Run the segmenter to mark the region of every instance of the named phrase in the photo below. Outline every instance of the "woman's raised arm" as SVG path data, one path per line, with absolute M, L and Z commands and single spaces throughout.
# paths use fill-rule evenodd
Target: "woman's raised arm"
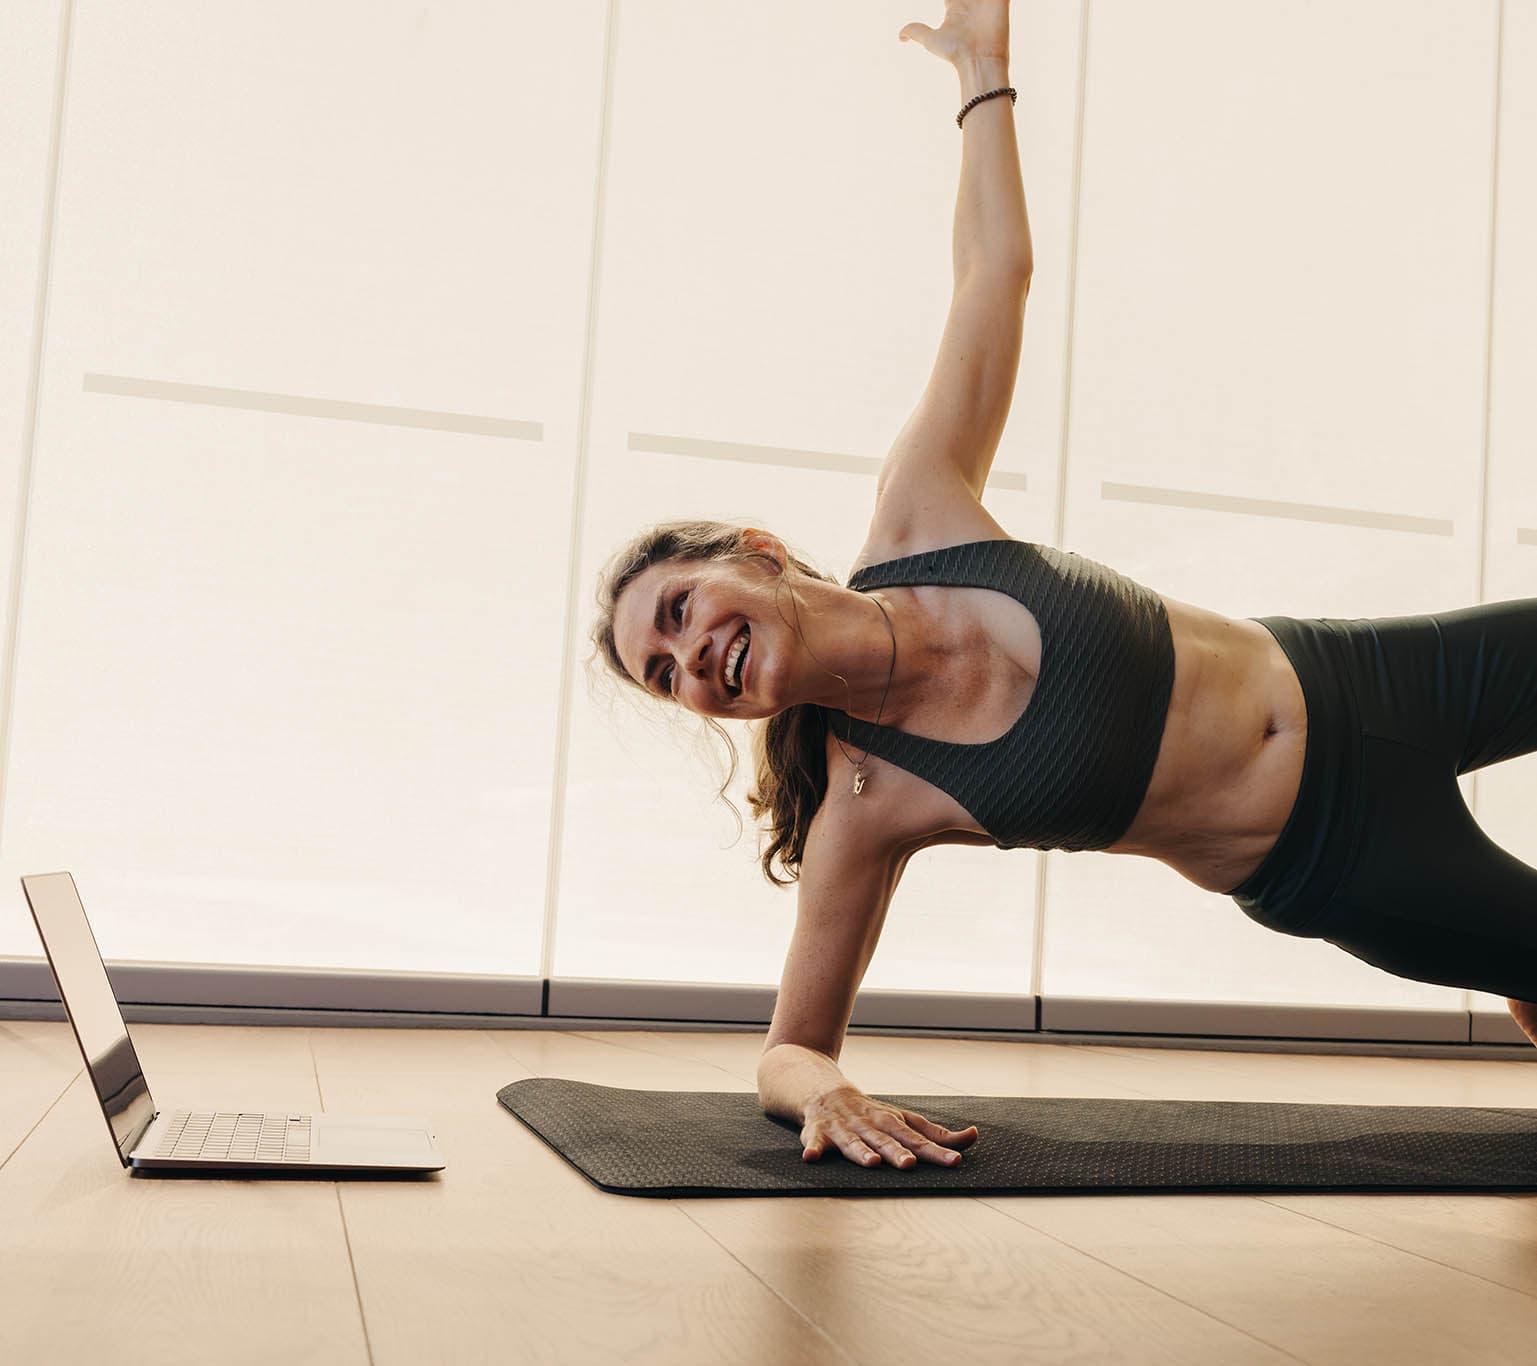
M 1023 318 L 1034 262 L 1009 96 L 983 100 L 966 113 L 961 131 L 964 141 L 954 232 L 954 298 L 931 377 L 918 405 L 889 451 L 877 485 L 877 516 L 892 535 L 907 523 L 933 519 L 937 510 L 956 497 L 980 500 L 1012 403 L 1022 345 Z M 901 34 L 953 63 L 960 77 L 963 102 L 1008 86 L 1008 0 L 947 0 L 945 23 L 937 32 L 921 24 L 909 24 Z
M 1013 98 L 1004 94 L 972 106 L 961 124 L 962 161 L 953 235 L 954 280 L 957 291 L 966 279 L 1028 279 L 1033 269 L 1033 252 L 1014 127 Z M 900 36 L 951 62 L 959 76 L 962 108 L 978 96 L 1010 87 L 1008 0 L 947 0 L 944 24 L 936 31 L 920 23 L 907 24 Z

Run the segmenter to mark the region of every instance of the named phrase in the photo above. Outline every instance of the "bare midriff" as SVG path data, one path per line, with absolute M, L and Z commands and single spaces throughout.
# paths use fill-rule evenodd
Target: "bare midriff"
M 1206 891 L 1225 892 L 1238 886 L 1254 873 L 1272 849 L 1294 805 L 1299 790 L 1307 735 L 1306 705 L 1301 686 L 1287 656 L 1270 632 L 1256 621 L 1234 620 L 1163 596 L 1173 638 L 1177 667 L 1162 743 L 1145 798 L 1126 834 L 1104 852 L 1155 857 Z

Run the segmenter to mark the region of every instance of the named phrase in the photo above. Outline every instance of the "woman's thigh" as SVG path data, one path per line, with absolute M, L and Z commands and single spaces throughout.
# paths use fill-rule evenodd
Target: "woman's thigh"
M 1444 756 L 1458 775 L 1537 750 L 1537 598 L 1494 603 L 1430 615 L 1332 622 L 1350 671 L 1363 732 L 1410 743 Z
M 1359 822 L 1351 861 L 1338 889 L 1308 932 L 1383 970 L 1408 978 L 1537 1001 L 1537 871 L 1495 844 L 1473 820 L 1446 757 L 1401 741 L 1363 735 Z
M 1454 733 L 1461 733 L 1463 747 L 1456 766 L 1459 774 L 1537 751 L 1537 598 L 1492 603 L 1431 616 L 1440 629 L 1447 666 L 1448 694 L 1458 709 Z
M 1488 840 L 1463 801 L 1457 775 L 1537 750 L 1537 598 L 1417 617 L 1315 621 L 1273 619 L 1308 695 L 1310 736 L 1302 794 L 1272 857 L 1234 900 L 1252 917 L 1283 932 L 1324 939 L 1366 961 L 1401 976 L 1537 1001 L 1537 871 Z

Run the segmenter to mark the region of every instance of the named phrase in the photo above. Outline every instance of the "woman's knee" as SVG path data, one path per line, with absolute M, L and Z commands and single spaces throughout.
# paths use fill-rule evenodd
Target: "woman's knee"
M 1518 1025 L 1533 1043 L 1537 1045 L 1537 1004 L 1506 997 L 1509 1010 Z

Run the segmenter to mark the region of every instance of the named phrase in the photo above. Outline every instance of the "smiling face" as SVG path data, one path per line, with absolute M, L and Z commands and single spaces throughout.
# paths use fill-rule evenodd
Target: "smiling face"
M 761 554 L 743 558 L 707 560 L 670 559 L 650 566 L 625 587 L 614 608 L 614 641 L 627 674 L 656 695 L 704 715 L 745 719 L 771 716 L 797 700 L 790 690 L 797 642 L 780 611 L 790 612 L 790 594 L 775 563 Z

